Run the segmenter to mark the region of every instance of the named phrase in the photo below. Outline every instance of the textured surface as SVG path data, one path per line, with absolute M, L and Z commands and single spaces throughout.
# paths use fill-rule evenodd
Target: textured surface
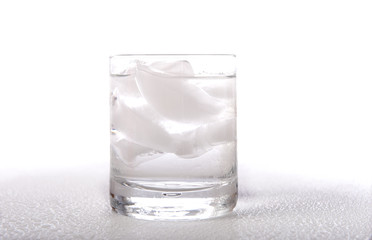
M 0 239 L 164 239 L 367 239 L 372 237 L 372 189 L 370 185 L 306 181 L 294 176 L 283 176 L 261 172 L 245 172 L 240 179 L 240 196 L 237 208 L 231 215 L 217 219 L 189 222 L 156 222 L 133 219 L 112 213 L 108 200 L 108 165 L 81 169 L 37 172 L 30 174 L 20 172 L 16 173 L 0 172 L 0 212 L 1 216 Z

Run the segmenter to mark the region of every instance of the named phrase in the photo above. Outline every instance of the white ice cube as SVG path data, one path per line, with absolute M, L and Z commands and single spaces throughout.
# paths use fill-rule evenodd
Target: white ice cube
M 193 70 L 190 63 L 189 62 L 184 60 L 179 60 L 181 61 L 172 61 L 168 62 L 166 61 L 162 61 L 154 62 L 149 65 L 149 70 L 150 68 L 152 72 L 156 72 L 161 73 L 168 75 L 185 76 L 194 76 Z
M 193 177 L 197 178 L 206 176 L 205 175 L 207 171 L 210 176 L 221 176 L 231 171 L 234 167 L 236 156 L 236 142 L 229 142 L 231 143 L 222 144 L 214 147 L 201 156 L 197 156 L 194 158 L 179 158 L 175 155 L 170 153 L 162 155 L 162 156 L 152 160 L 144 162 L 133 169 L 132 168 L 126 172 L 127 175 L 135 177 L 142 176 L 151 176 L 155 178 L 164 176 L 164 172 L 168 177 L 183 178 L 188 178 Z
M 149 67 L 139 65 L 138 70 L 135 77 L 140 91 L 142 95 L 151 106 L 158 112 L 165 117 L 175 121 L 193 123 L 208 122 L 222 112 L 225 106 L 221 101 L 208 95 L 205 91 L 188 82 L 188 78 L 182 77 L 174 77 L 174 76 L 152 71 Z M 174 68 L 178 65 L 172 65 Z
M 203 90 L 189 82 L 187 78 L 170 77 L 171 74 L 192 74 L 192 70 L 188 62 L 154 63 L 150 66 L 138 64 L 135 71 L 131 70 L 132 75 L 122 76 L 112 76 L 111 86 L 113 102 L 111 108 L 111 120 L 112 126 L 116 131 L 125 134 L 125 139 L 113 139 L 115 151 L 123 158 L 130 162 L 137 156 L 146 156 L 142 159 L 148 160 L 147 154 L 153 152 L 163 152 L 176 154 L 185 158 L 189 158 L 203 155 L 216 145 L 235 141 L 235 109 L 231 106 L 226 105 L 223 101 L 216 101 L 216 98 L 210 96 Z M 163 75 L 162 71 L 168 73 Z
M 185 133 L 181 136 L 176 136 L 181 142 L 178 147 L 176 152 L 173 152 L 178 155 L 185 158 L 191 158 L 202 155 L 216 145 L 223 144 L 236 141 L 236 129 L 235 117 L 230 119 L 225 119 L 207 124 L 201 126 L 194 130 Z
M 194 78 L 189 80 L 190 83 L 200 88 L 206 92 L 209 95 L 216 98 L 223 100 L 233 101 L 235 98 L 236 93 L 235 90 L 235 78 L 221 78 L 213 80 L 207 81 L 203 79 Z
M 153 149 L 142 146 L 138 144 L 132 142 L 126 139 L 125 136 L 118 131 L 112 131 L 111 138 L 111 146 L 115 154 L 119 160 L 130 167 L 134 167 L 146 161 L 152 160 L 156 158 L 161 156 L 163 153 L 155 151 Z

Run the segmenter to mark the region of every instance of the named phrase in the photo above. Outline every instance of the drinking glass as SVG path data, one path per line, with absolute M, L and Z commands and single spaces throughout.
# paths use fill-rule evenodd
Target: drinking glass
M 235 55 L 223 54 L 203 55 L 199 54 L 187 55 L 118 55 L 110 57 L 110 90 L 111 144 L 110 198 L 112 208 L 119 213 L 136 218 L 169 220 L 176 219 L 202 219 L 221 216 L 231 212 L 236 205 L 237 197 L 236 127 L 236 83 Z

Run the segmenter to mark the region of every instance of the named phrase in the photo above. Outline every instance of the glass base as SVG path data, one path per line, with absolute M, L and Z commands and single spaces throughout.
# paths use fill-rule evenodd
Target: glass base
M 205 219 L 223 216 L 231 212 L 235 206 L 237 201 L 237 187 L 236 180 L 215 183 L 197 182 L 167 182 L 153 181 L 149 182 L 139 181 L 117 181 L 111 180 L 111 206 L 117 212 L 124 215 L 140 219 L 153 220 L 188 220 Z

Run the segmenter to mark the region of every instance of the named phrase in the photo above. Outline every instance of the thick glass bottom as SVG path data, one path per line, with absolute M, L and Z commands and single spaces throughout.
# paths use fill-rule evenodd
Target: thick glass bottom
M 136 218 L 150 220 L 189 220 L 213 218 L 226 215 L 232 211 L 236 204 L 237 200 L 237 184 L 236 179 L 230 179 L 227 181 L 209 182 L 151 181 L 140 181 L 124 179 L 112 179 L 110 188 L 111 194 L 111 206 L 117 212 L 124 215 Z

